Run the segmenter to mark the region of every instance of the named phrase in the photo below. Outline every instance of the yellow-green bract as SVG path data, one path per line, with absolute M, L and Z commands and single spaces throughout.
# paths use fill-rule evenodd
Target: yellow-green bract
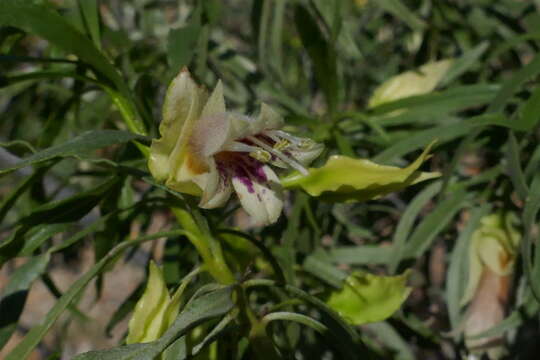
M 154 262 L 151 261 L 148 282 L 143 295 L 136 304 L 135 310 L 129 324 L 129 330 L 126 342 L 127 344 L 148 342 L 156 340 L 165 332 L 172 323 L 178 314 L 181 302 L 181 297 L 183 288 L 181 286 L 171 298 L 168 291 L 161 271 Z
M 437 85 L 448 71 L 454 60 L 450 59 L 427 63 L 422 66 L 416 71 L 407 71 L 391 78 L 376 88 L 368 103 L 368 107 L 372 108 L 385 103 L 411 96 L 426 94 L 434 90 Z
M 481 219 L 481 226 L 473 233 L 469 249 L 469 274 L 466 290 L 460 303 L 464 305 L 471 300 L 478 286 L 484 267 L 488 267 L 492 271 L 500 276 L 510 275 L 513 271 L 521 235 L 516 230 L 514 224 L 517 220 L 516 216 L 511 213 L 504 214 L 498 213 L 485 216 Z
M 431 144 L 424 151 L 415 161 L 405 168 L 380 165 L 365 159 L 357 159 L 338 155 L 330 157 L 326 164 L 320 168 L 310 168 L 307 175 L 295 173 L 281 179 L 281 184 L 287 188 L 300 187 L 313 196 L 320 196 L 323 200 L 332 201 L 364 201 L 379 197 L 425 180 L 439 177 L 441 173 L 433 172 L 423 172 L 417 171 L 421 164 L 427 159 Z
M 349 322 L 355 325 L 359 325 L 371 322 L 381 321 L 391 316 L 402 304 L 407 298 L 412 288 L 406 286 L 406 282 L 408 277 L 408 272 L 398 276 L 378 276 L 365 272 L 356 271 L 344 281 L 343 289 L 333 292 L 327 300 L 327 304 Z

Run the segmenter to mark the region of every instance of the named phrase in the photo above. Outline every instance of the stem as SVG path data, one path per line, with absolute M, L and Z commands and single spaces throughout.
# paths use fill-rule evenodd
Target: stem
M 189 212 L 185 209 L 178 207 L 172 207 L 172 210 L 181 226 L 188 232 L 186 235 L 191 243 L 193 244 L 199 253 L 209 273 L 213 276 L 215 280 L 222 284 L 228 285 L 236 282 L 235 278 L 225 261 L 221 245 L 207 234 L 203 233 Z

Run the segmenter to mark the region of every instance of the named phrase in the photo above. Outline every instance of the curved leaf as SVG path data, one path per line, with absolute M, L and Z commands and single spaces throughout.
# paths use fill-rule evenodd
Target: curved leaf
M 148 282 L 144 293 L 137 303 L 132 317 L 129 323 L 129 330 L 126 342 L 128 344 L 149 342 L 157 339 L 162 333 L 163 325 L 165 316 L 165 312 L 170 301 L 170 297 L 161 271 L 152 260 L 149 267 L 150 268 Z
M 337 312 L 346 320 L 355 325 L 359 325 L 371 322 L 381 321 L 389 317 L 397 310 L 409 295 L 411 288 L 406 286 L 406 282 L 409 274 L 408 271 L 401 275 L 388 277 L 382 276 L 378 276 L 365 272 L 354 272 L 345 281 L 342 289 L 333 292 L 327 301 L 328 306 Z
M 452 64 L 453 60 L 448 59 L 429 63 L 422 66 L 416 71 L 407 71 L 391 78 L 376 88 L 368 103 L 368 108 L 373 108 L 382 104 L 403 98 L 428 93 L 432 91 L 442 79 Z
M 416 171 L 429 156 L 430 145 L 425 150 L 412 164 L 405 168 L 401 168 L 390 166 L 380 165 L 365 159 L 356 159 L 344 156 L 332 156 L 322 168 L 310 168 L 307 176 L 299 173 L 294 173 L 280 180 L 284 187 L 300 187 L 313 196 L 321 196 L 323 200 L 332 201 L 364 201 L 376 198 L 401 189 L 413 184 L 441 176 L 436 172 L 422 172 Z

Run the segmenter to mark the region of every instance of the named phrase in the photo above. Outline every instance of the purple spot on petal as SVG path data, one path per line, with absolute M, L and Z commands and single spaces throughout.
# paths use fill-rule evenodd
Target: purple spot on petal
M 233 176 L 237 179 L 243 184 L 245 185 L 249 193 L 254 193 L 254 190 L 253 183 L 250 178 L 247 172 L 243 168 L 239 166 L 235 166 L 234 172 Z
M 252 158 L 247 158 L 244 162 L 244 167 L 258 182 L 263 183 L 268 181 L 267 177 L 263 169 L 264 164 L 263 163 Z

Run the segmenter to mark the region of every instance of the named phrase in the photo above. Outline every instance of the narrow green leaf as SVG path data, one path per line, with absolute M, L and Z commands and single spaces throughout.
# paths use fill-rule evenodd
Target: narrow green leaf
M 531 95 L 527 100 L 521 107 L 520 111 L 517 117 L 514 121 L 512 125 L 514 129 L 522 131 L 529 131 L 533 129 L 538 123 L 540 119 L 540 86 L 536 86 Z
M 406 241 L 410 234 L 416 219 L 423 208 L 434 196 L 438 194 L 441 189 L 441 182 L 437 181 L 427 187 L 421 192 L 411 201 L 402 215 L 395 231 L 392 242 L 393 251 L 390 263 L 389 264 L 389 269 L 390 273 L 395 273 L 402 258 L 406 245 Z
M 377 264 L 385 264 L 389 263 L 393 256 L 394 250 L 392 246 L 366 245 L 360 246 L 342 246 L 331 249 L 328 253 L 329 257 L 331 257 L 335 263 L 342 264 L 358 265 Z
M 58 157 L 81 157 L 86 155 L 90 152 L 99 149 L 112 145 L 125 143 L 134 140 L 142 140 L 144 137 L 126 131 L 110 130 L 94 130 L 82 134 L 65 143 L 54 146 L 43 150 L 26 158 L 14 165 L 0 170 L 0 175 L 2 175 L 27 166 L 37 164 Z
M 505 82 L 495 98 L 487 109 L 488 112 L 498 112 L 504 109 L 508 101 L 524 82 L 540 73 L 540 54 L 536 54 L 534 58 L 529 63 L 513 74 L 511 78 Z
M 508 139 L 506 155 L 508 172 L 513 185 L 520 199 L 524 201 L 527 199 L 529 192 L 525 179 L 523 171 L 521 167 L 520 154 L 520 149 L 517 143 L 515 136 L 511 130 L 508 133 Z
M 95 46 L 100 51 L 101 47 L 99 16 L 98 0 L 78 0 L 78 4 L 84 23 L 84 25 L 91 37 Z
M 404 253 L 404 258 L 416 258 L 422 255 L 430 246 L 435 237 L 447 226 L 458 211 L 462 208 L 467 205 L 469 194 L 462 189 L 453 192 L 452 195 L 441 201 L 431 213 L 427 215 L 414 231 L 409 240 Z
M 244 284 L 245 287 L 269 287 L 284 290 L 295 297 L 302 300 L 318 309 L 322 313 L 321 322 L 328 327 L 330 333 L 335 346 L 340 352 L 341 358 L 355 360 L 360 358 L 358 349 L 362 349 L 362 345 L 357 334 L 349 324 L 331 308 L 321 300 L 314 296 L 300 289 L 290 285 L 280 286 L 272 280 L 260 279 L 246 281 Z
M 118 180 L 115 176 L 96 186 L 65 199 L 50 202 L 37 207 L 27 216 L 20 221 L 26 226 L 33 226 L 45 223 L 53 224 L 54 223 L 63 223 L 77 221 L 93 209 L 106 195 L 109 191 L 114 190 L 114 186 Z
M 46 241 L 50 239 L 54 235 L 66 231 L 72 227 L 72 223 L 58 223 L 56 224 L 47 224 L 39 225 L 34 228 L 30 231 L 24 236 L 24 245 L 18 254 L 18 256 L 30 256 L 36 250 Z
M 201 25 L 196 23 L 179 28 L 170 30 L 167 39 L 167 56 L 171 72 L 178 73 L 183 66 L 187 66 L 193 57 L 201 29 Z
M 155 341 L 143 344 L 135 348 L 134 344 L 108 350 L 92 351 L 76 356 L 73 360 L 152 360 L 164 351 L 179 338 L 198 325 L 213 318 L 224 315 L 231 310 L 234 305 L 231 298 L 232 292 L 232 287 L 224 287 L 207 293 L 196 298 L 188 303 L 185 309 L 180 313 L 175 321 L 162 337 Z
M 147 134 L 144 125 L 136 113 L 136 108 L 133 101 L 131 93 L 124 80 L 116 69 L 94 45 L 92 41 L 86 37 L 60 15 L 49 6 L 26 0 L 1 0 L 0 5 L 0 26 L 13 26 L 41 37 L 68 53 L 74 54 L 80 59 L 94 68 L 98 75 L 104 76 L 107 81 L 113 84 L 117 91 L 109 88 L 111 95 L 116 94 L 118 98 L 113 99 L 120 109 L 127 117 L 131 130 L 140 134 Z
M 478 45 L 471 49 L 467 51 L 460 57 L 456 60 L 448 70 L 444 77 L 441 81 L 441 85 L 447 85 L 467 71 L 476 64 L 478 64 L 479 59 L 485 52 L 489 48 L 489 44 L 486 40 Z
M 339 90 L 336 57 L 335 51 L 332 44 L 329 43 L 320 29 L 319 26 L 308 10 L 303 5 L 297 5 L 295 8 L 294 18 L 296 27 L 299 33 L 302 43 L 308 54 L 313 65 L 316 78 L 325 96 L 329 112 L 332 113 L 336 110 Z
M 382 342 L 391 349 L 395 351 L 396 355 L 395 360 L 415 360 L 416 357 L 411 349 L 410 344 L 387 322 L 383 321 L 383 322 L 370 323 L 364 325 L 367 330 L 371 332 Z
M 183 235 L 185 231 L 179 230 L 162 232 L 147 236 L 144 236 L 134 240 L 124 242 L 113 249 L 107 256 L 103 258 L 73 284 L 62 296 L 39 324 L 35 325 L 25 336 L 21 342 L 5 357 L 5 360 L 15 360 L 26 359 L 32 351 L 38 344 L 63 312 L 81 292 L 93 278 L 103 271 L 110 261 L 114 259 L 126 249 L 146 241 L 162 237 Z
M 375 116 L 375 120 L 385 125 L 391 125 L 399 120 L 393 120 L 394 117 L 398 119 L 406 113 L 397 110 L 402 110 L 415 111 L 421 114 L 428 113 L 428 114 L 439 115 L 445 113 L 451 113 L 471 107 L 479 106 L 489 102 L 495 97 L 501 86 L 494 84 L 476 84 L 474 85 L 458 86 L 442 91 L 440 91 L 397 99 L 380 104 L 372 109 L 372 116 Z
M 533 264 L 532 253 L 532 247 L 535 240 L 534 235 L 534 229 L 537 217 L 540 210 L 540 175 L 537 174 L 531 183 L 530 196 L 526 197 L 522 218 L 523 218 L 524 234 L 521 244 L 521 254 L 523 258 L 523 266 L 532 294 L 537 302 L 540 303 L 540 285 L 537 280 L 534 276 L 540 273 L 540 258 L 536 255 Z M 536 254 L 538 254 L 538 244 L 535 245 L 537 249 Z M 537 234 L 535 238 L 539 238 Z
M 385 163 L 398 158 L 410 152 L 422 148 L 430 143 L 436 138 L 439 145 L 446 142 L 466 135 L 474 129 L 492 125 L 509 127 L 509 125 L 504 115 L 500 114 L 488 114 L 471 118 L 456 124 L 439 126 L 425 130 L 419 131 L 403 140 L 402 140 L 383 151 L 372 159 L 377 162 Z
M 28 290 L 33 282 L 43 274 L 50 260 L 50 255 L 47 253 L 42 255 L 30 258 L 26 263 L 18 268 L 10 275 L 9 282 L 5 285 L 0 298 L 0 312 L 2 315 L 0 318 L 0 349 L 5 345 L 16 328 L 19 317 L 24 307 Z
M 322 252 L 320 249 L 313 254 L 307 256 L 302 265 L 304 271 L 308 272 L 321 279 L 330 285 L 336 288 L 340 288 L 343 282 L 346 278 L 347 274 L 337 268 L 329 262 L 330 258 L 320 253 Z
M 16 202 L 18 198 L 36 182 L 40 180 L 50 167 L 51 166 L 42 166 L 34 171 L 34 173 L 18 183 L 11 191 L 9 194 L 3 196 L 3 198 L 0 204 L 0 221 L 1 223 L 8 212 L 13 206 Z
M 399 0 L 378 0 L 374 3 L 379 6 L 404 22 L 412 29 L 418 31 L 426 29 L 426 23 L 421 19 L 415 15 L 415 13 L 408 8 Z

